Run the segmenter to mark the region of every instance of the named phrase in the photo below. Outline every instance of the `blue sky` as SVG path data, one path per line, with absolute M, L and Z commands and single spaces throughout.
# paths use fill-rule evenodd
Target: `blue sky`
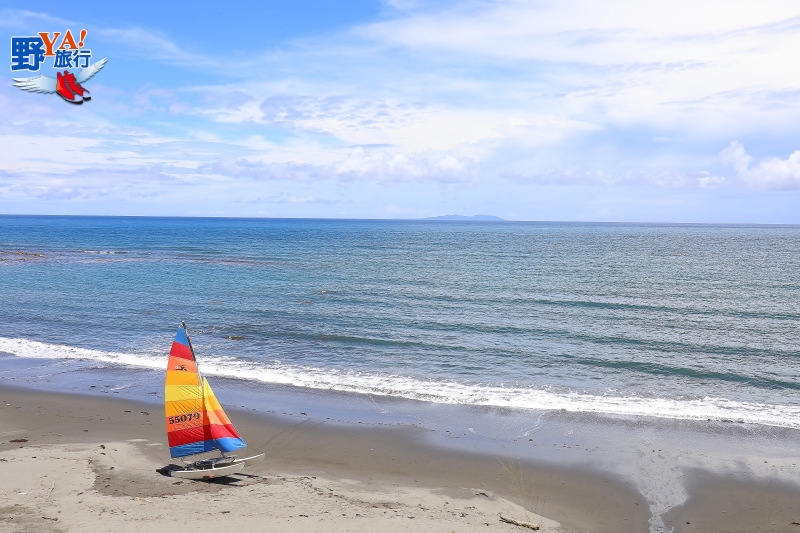
M 56 96 L 29 93 L 12 86 L 12 78 L 39 74 L 7 69 L 7 82 L 0 85 L 0 213 L 53 214 L 377 218 L 413 218 L 448 214 L 492 214 L 511 220 L 800 223 L 800 4 L 793 1 L 608 1 L 566 0 L 427 2 L 421 0 L 351 1 L 172 3 L 38 2 L 34 8 L 15 3 L 0 4 L 0 28 L 6 36 L 6 57 L 10 66 L 10 37 L 86 28 L 94 62 L 106 56 L 109 64 L 85 84 L 94 98 L 80 107 L 68 104 Z M 51 59 L 40 72 L 55 75 Z

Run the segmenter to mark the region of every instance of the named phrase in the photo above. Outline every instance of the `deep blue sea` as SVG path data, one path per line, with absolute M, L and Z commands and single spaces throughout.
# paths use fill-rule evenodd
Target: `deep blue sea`
M 535 412 L 562 410 L 614 416 L 727 421 L 800 429 L 800 226 L 327 220 L 0 216 L 0 350 L 17 358 L 47 360 L 63 369 L 60 380 L 78 379 L 72 368 L 162 369 L 179 322 L 186 321 L 202 371 L 208 376 L 226 376 L 255 388 L 274 385 Z

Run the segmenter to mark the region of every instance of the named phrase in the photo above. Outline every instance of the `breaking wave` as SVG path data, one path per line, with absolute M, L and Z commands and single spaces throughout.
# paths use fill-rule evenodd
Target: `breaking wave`
M 430 402 L 517 409 L 593 413 L 615 416 L 635 416 L 689 420 L 704 420 L 736 422 L 800 429 L 800 406 L 780 405 L 738 401 L 717 397 L 672 398 L 589 394 L 575 391 L 555 391 L 545 386 L 512 387 L 451 380 L 436 380 L 374 372 L 324 368 L 269 362 L 254 362 L 228 357 L 209 356 L 201 361 L 203 374 L 221 376 L 252 382 L 293 386 L 321 390 L 378 395 Z M 25 339 L 0 337 L 0 351 L 20 357 L 65 360 L 83 360 L 123 366 L 156 369 L 164 368 L 166 354 L 126 353 L 97 350 L 45 343 Z

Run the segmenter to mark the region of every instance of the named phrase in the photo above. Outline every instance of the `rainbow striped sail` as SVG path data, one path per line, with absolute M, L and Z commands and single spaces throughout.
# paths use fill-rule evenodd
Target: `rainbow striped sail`
M 176 458 L 216 450 L 223 452 L 229 452 L 246 446 L 217 400 L 207 380 L 200 375 L 193 350 L 183 321 L 177 332 L 171 348 L 166 374 L 165 389 L 165 410 L 166 426 L 171 457 Z

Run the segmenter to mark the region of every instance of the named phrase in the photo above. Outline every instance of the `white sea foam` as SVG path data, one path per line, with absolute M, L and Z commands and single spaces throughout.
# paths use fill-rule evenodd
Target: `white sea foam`
M 689 399 L 671 398 L 649 398 L 634 396 L 597 395 L 575 392 L 555 392 L 539 387 L 508 387 L 474 384 L 443 380 L 429 380 L 386 374 L 329 369 L 277 363 L 258 363 L 227 357 L 210 357 L 202 359 L 201 367 L 204 374 L 223 376 L 243 380 L 335 391 L 380 395 L 441 403 L 537 410 L 553 410 L 625 416 L 641 416 L 673 419 L 731 421 L 800 429 L 800 406 L 773 405 L 711 397 Z M 85 360 L 134 367 L 160 369 L 165 365 L 165 354 L 139 354 L 112 352 L 43 343 L 24 339 L 0 337 L 0 351 L 22 357 L 35 358 Z
M 125 252 L 116 251 L 102 250 L 81 250 L 81 252 L 91 254 L 112 255 L 120 254 L 124 254 Z
M 91 361 L 137 367 L 160 368 L 164 366 L 164 357 L 158 355 L 138 354 L 104 351 L 61 345 L 44 343 L 25 339 L 0 337 L 0 352 L 6 352 L 21 357 L 43 359 L 67 359 Z

